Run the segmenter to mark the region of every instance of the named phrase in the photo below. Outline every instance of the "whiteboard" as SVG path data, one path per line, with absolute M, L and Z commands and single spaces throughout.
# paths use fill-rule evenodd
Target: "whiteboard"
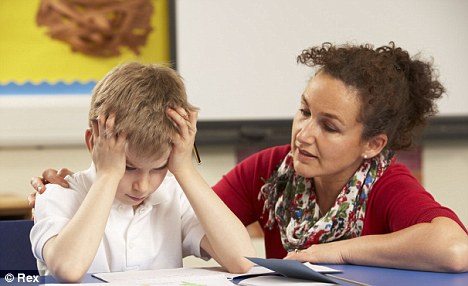
M 360 44 L 368 41 L 376 46 L 386 45 L 391 41 L 409 51 L 411 55 L 419 52 L 424 59 L 433 59 L 440 72 L 440 79 L 447 88 L 447 95 L 439 103 L 440 115 L 468 116 L 468 96 L 465 84 L 468 79 L 468 0 L 395 0 L 389 1 L 367 0 L 342 1 L 334 0 L 235 0 L 175 0 L 176 57 L 177 69 L 185 79 L 190 101 L 201 108 L 199 117 L 202 121 L 287 119 L 292 117 L 299 105 L 299 97 L 313 72 L 310 68 L 296 64 L 296 57 L 302 50 L 326 41 L 337 43 L 351 42 Z

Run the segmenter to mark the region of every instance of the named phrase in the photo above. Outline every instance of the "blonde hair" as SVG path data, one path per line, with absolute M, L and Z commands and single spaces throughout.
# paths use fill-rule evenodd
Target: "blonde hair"
M 171 141 L 177 130 L 174 124 L 166 114 L 166 108 L 171 107 L 181 107 L 188 111 L 197 109 L 188 102 L 184 84 L 179 74 L 171 68 L 155 64 L 143 64 L 135 62 L 118 65 L 97 83 L 93 91 L 89 115 L 90 123 L 100 115 L 107 116 L 111 114 L 116 115 L 114 133 L 117 134 L 123 131 L 127 133 L 128 147 L 140 157 L 157 158 L 164 154 L 171 146 Z

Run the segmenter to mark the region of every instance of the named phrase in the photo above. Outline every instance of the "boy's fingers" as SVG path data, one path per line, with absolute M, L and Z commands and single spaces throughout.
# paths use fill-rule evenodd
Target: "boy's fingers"
M 105 123 L 105 134 L 107 138 L 111 137 L 113 133 L 115 117 L 115 114 L 111 114 L 106 118 Z
M 99 135 L 98 123 L 98 119 L 96 119 L 91 121 L 91 126 L 92 136 L 95 143 L 96 141 L 96 139 Z

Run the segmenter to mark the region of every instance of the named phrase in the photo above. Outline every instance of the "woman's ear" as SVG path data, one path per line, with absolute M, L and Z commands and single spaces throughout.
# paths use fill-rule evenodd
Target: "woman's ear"
M 93 133 L 91 129 L 92 128 L 87 128 L 85 132 L 85 141 L 88 151 L 92 152 L 94 144 Z
M 379 134 L 367 140 L 367 141 L 363 155 L 364 158 L 371 158 L 376 156 L 377 155 L 384 149 L 388 142 L 388 138 L 386 134 Z

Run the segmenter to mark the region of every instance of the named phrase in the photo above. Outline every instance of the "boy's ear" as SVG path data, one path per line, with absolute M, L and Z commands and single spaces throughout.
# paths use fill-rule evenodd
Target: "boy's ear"
M 87 128 L 85 132 L 85 141 L 88 151 L 92 151 L 94 144 L 93 133 L 91 129 L 92 128 Z
M 364 153 L 363 153 L 367 158 L 371 158 L 377 155 L 384 149 L 388 142 L 388 138 L 386 134 L 379 134 L 367 140 L 367 142 Z

